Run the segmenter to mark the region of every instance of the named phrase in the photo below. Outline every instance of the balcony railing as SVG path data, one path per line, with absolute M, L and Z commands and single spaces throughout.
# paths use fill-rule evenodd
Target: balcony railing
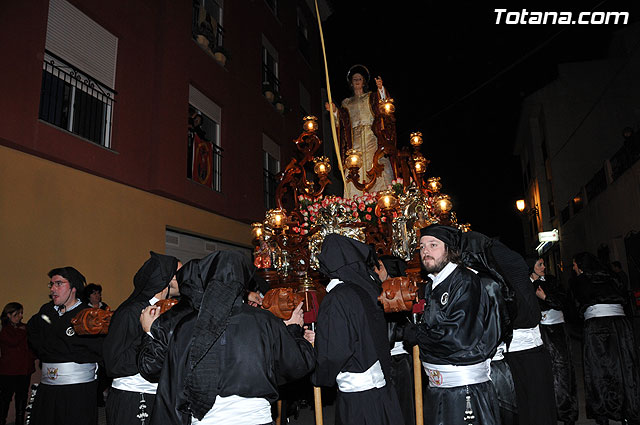
M 272 69 L 271 69 L 265 64 L 263 64 L 263 85 L 264 83 L 268 83 L 270 84 L 272 88 L 274 93 L 276 94 L 280 93 L 279 84 L 279 80 Z
M 39 114 L 39 118 L 44 121 L 105 147 L 111 147 L 111 130 L 115 92 L 78 69 L 52 54 L 46 51 L 43 70 Z
M 195 2 L 193 7 L 192 30 L 192 35 L 194 39 L 202 44 L 202 41 L 198 41 L 199 37 L 206 39 L 206 43 L 208 48 L 213 51 L 224 46 L 224 28 L 215 20 L 211 18 L 209 12 L 205 12 L 207 18 L 203 20 L 200 19 L 201 9 L 199 2 Z

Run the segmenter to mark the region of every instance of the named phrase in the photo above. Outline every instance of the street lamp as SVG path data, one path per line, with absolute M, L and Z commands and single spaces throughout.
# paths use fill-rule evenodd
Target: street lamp
M 537 204 L 533 205 L 535 206 L 531 208 L 526 208 L 526 204 L 524 199 L 520 199 L 516 201 L 516 207 L 518 211 L 528 216 L 534 216 L 538 217 L 539 212 L 538 209 Z

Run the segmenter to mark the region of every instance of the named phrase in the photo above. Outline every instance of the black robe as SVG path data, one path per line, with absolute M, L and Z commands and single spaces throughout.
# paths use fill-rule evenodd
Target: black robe
M 152 252 L 151 256 L 134 276 L 134 290 L 130 297 L 119 306 L 112 317 L 103 350 L 104 361 L 108 376 L 115 378 L 133 376 L 139 373 L 137 365 L 137 356 L 144 332 L 140 323 L 140 314 L 143 309 L 150 305 L 149 300 L 156 294 L 167 288 L 176 272 L 178 261 L 175 257 L 158 254 Z M 152 411 L 156 392 L 143 394 L 139 392 L 127 391 L 112 388 L 107 399 L 106 413 L 107 423 L 115 425 L 139 424 L 146 420 L 144 414 Z
M 632 421 L 640 421 L 640 368 L 631 325 L 625 316 L 611 316 L 609 317 L 596 317 L 585 320 L 583 334 L 583 360 L 587 417 L 598 420 L 609 419 L 619 421 L 626 419 Z M 604 273 L 582 274 L 573 280 L 571 287 L 581 315 L 588 307 L 597 304 L 624 304 L 624 297 L 616 280 Z
M 550 356 L 552 365 L 554 388 L 558 420 L 564 422 L 576 422 L 579 414 L 575 373 L 571 355 L 569 335 L 564 322 L 559 324 L 540 325 L 540 331 L 544 345 Z M 540 286 L 545 293 L 545 300 L 538 299 L 541 311 L 555 310 L 564 311 L 566 304 L 566 295 L 555 278 L 547 275 L 544 280 L 540 279 L 533 282 L 534 289 Z
M 509 351 L 505 354 L 513 379 L 517 398 L 519 425 L 551 425 L 557 423 L 556 414 L 555 398 L 553 388 L 553 375 L 550 356 L 543 346 L 520 351 Z M 539 304 L 529 277 L 528 267 L 522 256 L 498 241 L 491 241 L 488 245 L 486 250 L 489 261 L 513 290 L 515 294 L 516 306 L 512 320 L 513 329 L 527 329 L 539 326 L 541 315 Z
M 336 377 L 340 372 L 363 373 L 379 361 L 385 378 L 385 386 L 354 392 L 338 392 L 336 406 L 336 425 L 366 424 L 397 425 L 403 424 L 396 393 L 391 384 L 391 359 L 387 334 L 387 325 L 382 308 L 376 300 L 381 291 L 381 284 L 372 267 L 378 263 L 371 247 L 349 238 L 331 233 L 325 237 L 319 258 L 321 271 L 328 277 L 342 281 L 325 296 L 319 308 L 315 343 L 317 354 L 317 363 L 312 379 L 314 385 L 330 387 L 336 385 Z
M 415 425 L 415 412 L 414 380 L 413 367 L 412 347 L 407 344 L 403 344 L 403 347 L 407 353 L 396 354 L 391 356 L 391 380 L 397 395 L 405 425 Z M 403 342 L 404 333 L 403 330 L 406 326 L 411 324 L 410 317 L 411 313 L 407 312 L 399 312 L 397 313 L 386 313 L 385 317 L 388 323 L 388 328 L 390 345 L 390 349 L 394 348 L 395 344 Z
M 89 308 L 88 304 L 83 303 L 59 317 L 52 301 L 41 307 L 38 313 L 33 316 L 27 324 L 28 342 L 40 360 L 47 363 L 62 363 L 66 362 L 85 363 L 101 363 L 101 358 L 103 336 L 81 336 L 74 333 L 71 321 L 79 311 Z M 71 423 L 81 425 L 97 425 L 97 380 L 92 382 L 67 385 L 51 385 L 39 384 L 30 415 L 32 425 L 43 425 L 65 423 Z
M 336 385 L 336 377 L 341 372 L 363 373 L 380 359 L 370 332 L 370 314 L 365 308 L 354 284 L 345 283 L 339 284 L 326 295 L 321 303 L 316 328 L 315 346 L 317 351 L 317 363 L 312 378 L 314 385 L 329 387 Z M 391 367 L 384 373 L 387 384 L 382 388 L 376 388 L 358 392 L 338 392 L 336 408 L 336 424 L 350 425 L 359 423 L 374 424 L 390 424 L 399 425 L 403 423 L 396 394 L 391 382 Z M 391 357 L 387 346 L 388 365 L 391 365 Z M 384 320 L 381 308 L 380 310 L 381 320 Z
M 403 344 L 405 350 L 409 353 L 396 354 L 391 356 L 391 380 L 397 395 L 405 425 L 414 425 L 416 420 L 415 407 L 414 382 L 412 348 L 407 344 Z M 385 318 L 388 324 L 388 334 L 390 345 L 390 350 L 394 348 L 395 344 L 403 342 L 404 332 L 404 328 L 412 323 L 410 312 L 399 312 L 395 313 L 385 313 Z M 407 265 L 402 259 L 392 256 L 382 256 L 380 258 L 388 274 L 388 278 L 392 278 L 402 276 L 406 276 L 406 271 Z
M 420 347 L 421 360 L 428 363 L 444 365 L 471 365 L 481 363 L 492 358 L 496 351 L 501 335 L 499 307 L 496 300 L 482 284 L 478 276 L 463 266 L 458 266 L 441 282 L 434 289 L 427 287 L 425 311 L 422 321 L 417 328 L 417 340 Z M 471 406 L 476 418 L 473 424 L 480 425 L 500 424 L 498 400 L 492 383 L 488 380 L 482 383 L 449 388 L 428 386 L 424 393 L 425 424 L 463 425 L 468 423 L 464 420 L 467 394 L 471 396 Z
M 152 323 L 151 335 L 144 336 L 138 359 L 139 370 L 146 379 L 159 382 L 150 424 L 185 425 L 191 423 L 191 416 L 202 415 L 207 411 L 194 412 L 210 395 L 212 401 L 207 410 L 213 406 L 216 395 L 223 397 L 234 395 L 249 398 L 264 398 L 270 402 L 278 399 L 278 385 L 303 377 L 311 371 L 315 362 L 315 353 L 311 344 L 303 338 L 303 329 L 296 325 L 285 326 L 282 321 L 269 312 L 242 303 L 242 286 L 250 280 L 249 267 L 243 264 L 238 253 L 218 252 L 202 259 L 188 262 L 178 273 L 182 297 L 179 303 Z M 216 318 L 216 307 L 211 303 L 222 302 L 226 298 L 225 287 L 217 285 L 222 282 L 230 283 L 237 295 L 230 300 L 228 316 L 218 321 L 201 323 L 211 312 Z M 221 332 L 216 338 L 204 337 L 199 334 L 202 324 L 206 327 L 221 325 Z M 203 356 L 199 361 L 193 362 L 192 354 L 195 347 L 203 347 Z M 189 388 L 189 375 L 194 369 L 198 375 Z M 194 368 L 199 364 L 206 366 L 200 369 Z
M 296 325 L 287 326 L 270 312 L 249 306 L 238 300 L 232 311 L 229 323 L 222 336 L 207 354 L 216 358 L 219 369 L 219 380 L 214 383 L 219 389 L 218 395 L 224 397 L 235 395 L 248 398 L 266 398 L 270 403 L 278 400 L 278 385 L 304 377 L 312 370 L 315 360 L 313 348 L 303 337 L 303 329 Z M 152 330 L 153 338 L 146 335 L 140 355 L 141 370 L 150 380 L 160 371 L 156 401 L 149 424 L 160 424 L 185 425 L 190 423 L 192 416 L 178 410 L 181 386 L 177 384 L 185 379 L 188 351 L 197 317 L 196 312 L 192 310 L 180 318 L 175 325 L 165 322 L 154 325 Z

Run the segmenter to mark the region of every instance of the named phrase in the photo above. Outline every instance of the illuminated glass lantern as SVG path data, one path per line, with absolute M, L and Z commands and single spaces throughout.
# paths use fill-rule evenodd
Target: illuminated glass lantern
M 326 157 L 323 156 L 321 157 L 314 158 L 314 171 L 318 177 L 323 178 L 321 177 L 326 177 L 331 170 L 330 160 Z
M 274 229 L 280 229 L 284 227 L 286 215 L 286 210 L 279 208 L 277 209 L 273 209 L 268 211 L 266 215 L 267 223 Z
M 427 181 L 427 186 L 429 190 L 437 194 L 442 187 L 442 185 L 440 182 L 440 177 L 430 177 Z
M 422 133 L 420 132 L 412 132 L 410 136 L 410 143 L 413 147 L 417 149 L 418 148 L 422 145 L 423 141 Z
M 312 132 L 315 133 L 318 129 L 318 125 L 317 118 L 314 116 L 309 115 L 311 116 L 305 116 L 303 119 L 303 127 L 304 131 L 308 132 Z
M 436 203 L 437 207 L 442 213 L 446 213 L 450 211 L 452 208 L 452 203 L 450 199 L 449 195 L 447 195 L 441 194 L 443 195 L 439 195 L 436 199 Z
M 398 201 L 393 190 L 389 189 L 388 190 L 380 191 L 378 195 L 378 203 L 377 203 L 381 210 L 386 211 L 392 210 L 397 205 Z
M 263 224 L 259 222 L 255 222 L 251 224 L 251 231 L 252 235 L 255 240 L 260 240 L 262 237 L 264 231 L 263 228 Z
M 351 149 L 346 152 L 346 157 L 347 167 L 350 169 L 358 170 L 362 165 L 362 153 L 354 149 Z

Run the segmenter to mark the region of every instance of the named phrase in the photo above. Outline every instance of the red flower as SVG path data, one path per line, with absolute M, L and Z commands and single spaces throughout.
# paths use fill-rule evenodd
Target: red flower
M 365 217 L 366 220 L 371 221 L 372 217 L 370 214 L 366 214 Z
M 372 212 L 372 208 L 371 207 L 367 207 L 366 210 L 368 212 Z
M 364 211 L 365 209 L 365 205 L 364 203 L 360 203 L 358 206 L 358 208 L 360 211 Z

